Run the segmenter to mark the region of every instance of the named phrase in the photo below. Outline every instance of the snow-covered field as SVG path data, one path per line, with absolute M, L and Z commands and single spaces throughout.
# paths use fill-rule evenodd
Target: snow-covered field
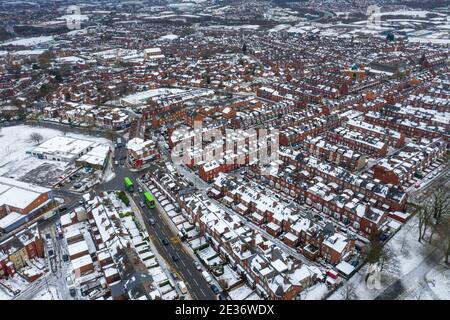
M 136 93 L 122 98 L 121 100 L 126 103 L 131 104 L 139 104 L 152 97 L 174 94 L 180 93 L 185 91 L 186 90 L 178 89 L 161 88 L 157 89 L 154 89 Z
M 0 176 L 4 176 L 19 179 L 23 178 L 30 172 L 42 166 L 46 172 L 52 171 L 56 174 L 65 170 L 67 163 L 48 160 L 42 160 L 25 153 L 37 145 L 30 138 L 31 133 L 38 133 L 42 135 L 44 141 L 57 136 L 64 135 L 60 130 L 39 127 L 35 127 L 24 125 L 1 128 L 0 135 Z M 105 138 L 93 137 L 85 135 L 68 133 L 67 136 L 77 138 L 89 140 L 104 143 L 112 143 Z
M 176 35 L 172 34 L 169 34 L 162 36 L 158 39 L 161 40 L 174 40 L 180 38 Z
M 414 279 L 410 280 L 411 277 L 406 277 L 404 282 L 403 277 L 409 273 L 414 271 L 431 253 L 431 248 L 424 242 L 420 243 L 417 241 L 418 235 L 418 218 L 414 216 L 408 221 L 392 239 L 390 239 L 386 246 L 390 249 L 393 254 L 396 272 L 389 275 L 383 274 L 381 281 L 381 289 L 368 289 L 365 283 L 365 279 L 367 272 L 367 265 L 360 269 L 349 281 L 355 288 L 355 293 L 358 299 L 365 299 L 370 300 L 374 299 L 396 280 L 402 277 L 402 284 L 406 289 L 406 293 L 398 298 L 401 299 L 412 299 L 409 293 L 413 291 L 419 291 L 424 292 L 424 290 L 420 290 L 425 283 L 425 279 Z M 332 294 L 329 299 L 334 300 L 338 300 L 342 299 L 342 291 L 345 290 L 341 287 Z M 421 299 L 425 299 L 426 295 L 422 294 Z M 414 294 L 416 298 L 419 295 Z
M 11 41 L 0 44 L 0 46 L 9 46 L 7 45 L 16 46 L 31 46 L 52 41 L 54 39 L 53 36 L 42 36 L 38 37 L 24 38 Z

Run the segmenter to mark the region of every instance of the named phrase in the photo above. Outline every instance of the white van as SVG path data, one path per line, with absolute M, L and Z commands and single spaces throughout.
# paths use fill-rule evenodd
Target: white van
M 187 294 L 187 288 L 184 282 L 182 281 L 178 281 L 177 286 L 178 284 L 178 287 L 183 294 Z
M 213 282 L 212 281 L 211 277 L 207 271 L 203 271 L 202 274 L 202 275 L 207 282 L 209 283 Z

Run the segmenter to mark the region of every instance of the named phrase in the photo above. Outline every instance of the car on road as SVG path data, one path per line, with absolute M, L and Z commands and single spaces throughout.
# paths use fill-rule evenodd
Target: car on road
M 169 243 L 167 239 L 164 239 L 163 238 L 162 243 L 167 246 L 168 244 L 169 246 Z
M 194 261 L 194 265 L 195 267 L 198 271 L 202 270 L 201 264 L 197 261 Z
M 69 260 L 69 256 L 66 254 L 64 254 L 63 257 L 63 261 L 66 262 Z
M 178 261 L 178 257 L 174 255 L 171 256 L 173 261 L 175 262 Z
M 187 288 L 184 282 L 182 281 L 180 281 L 177 283 L 178 287 L 183 294 L 187 294 Z
M 48 250 L 48 256 L 50 257 L 54 256 L 54 251 L 52 250 Z
M 207 282 L 210 283 L 212 282 L 212 278 L 211 277 L 207 271 L 204 271 L 203 270 L 202 275 Z
M 116 159 L 114 163 L 115 165 L 119 165 L 119 163 Z
M 144 206 L 145 208 L 145 202 L 144 201 L 140 201 L 139 205 L 143 208 Z
M 178 276 L 175 272 L 171 272 L 171 275 L 173 279 L 178 280 Z
M 418 182 L 415 184 L 415 188 L 420 188 L 421 184 L 422 183 Z
M 138 190 L 139 193 L 142 193 L 143 191 L 141 187 L 139 187 Z
M 213 283 L 210 287 L 211 289 L 216 295 L 220 293 L 220 291 L 218 287 L 214 284 Z
M 68 208 L 66 207 L 62 207 L 58 209 L 59 213 L 61 213 L 65 212 Z
M 150 225 L 152 225 L 152 226 L 156 224 L 155 220 L 152 218 L 150 218 L 149 221 Z

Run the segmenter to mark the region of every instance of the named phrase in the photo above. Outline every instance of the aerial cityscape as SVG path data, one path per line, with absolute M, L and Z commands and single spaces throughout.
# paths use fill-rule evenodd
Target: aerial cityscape
M 127 0 L 29 0 L 0 2 L 0 300 L 212 300 L 235 301 L 297 300 L 450 300 L 450 2 L 446 0 Z

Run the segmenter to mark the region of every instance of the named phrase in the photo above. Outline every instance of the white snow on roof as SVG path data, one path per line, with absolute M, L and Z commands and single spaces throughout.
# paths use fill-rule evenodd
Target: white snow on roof
M 20 209 L 24 209 L 30 205 L 34 201 L 43 193 L 46 193 L 51 191 L 50 189 L 15 180 L 10 178 L 0 177 L 0 206 L 6 204 L 6 205 Z

